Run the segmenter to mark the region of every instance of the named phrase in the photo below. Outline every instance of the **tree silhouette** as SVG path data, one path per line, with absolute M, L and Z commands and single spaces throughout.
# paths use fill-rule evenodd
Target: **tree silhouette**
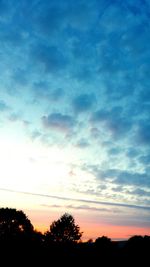
M 26 235 L 30 235 L 33 231 L 33 227 L 30 221 L 27 217 L 23 211 L 14 209 L 15 208 L 0 208 L 0 239 L 3 240 L 9 240 L 13 238 L 22 237 Z
M 47 233 L 50 240 L 55 242 L 64 243 L 73 243 L 79 241 L 82 235 L 82 232 L 80 232 L 80 228 L 79 226 L 75 224 L 75 221 L 72 215 L 66 213 L 60 217 L 61 218 L 56 221 L 53 221 L 51 225 L 50 226 L 50 231 Z
M 99 248 L 103 250 L 107 250 L 110 249 L 111 245 L 111 239 L 105 236 L 101 236 L 103 237 L 98 237 L 95 241 L 95 245 L 99 250 Z
M 103 237 L 99 237 L 95 240 L 95 244 L 103 244 L 101 245 L 106 244 L 110 244 L 111 240 L 111 239 L 105 236 L 101 236 Z

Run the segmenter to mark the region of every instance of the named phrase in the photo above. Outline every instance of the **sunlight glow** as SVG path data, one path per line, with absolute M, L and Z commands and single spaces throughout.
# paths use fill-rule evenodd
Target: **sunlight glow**
M 10 187 L 16 189 L 28 189 L 32 190 L 38 188 L 46 187 L 48 182 L 50 188 L 55 188 L 67 177 L 70 170 L 70 166 L 73 156 L 66 151 L 58 148 L 53 147 L 49 148 L 43 147 L 39 145 L 38 147 L 34 146 L 31 142 L 26 144 L 20 143 L 16 141 L 13 142 L 6 140 L 0 143 L 1 151 L 0 150 L 1 172 L 1 176 L 4 178 L 1 182 L 1 186 L 6 187 Z

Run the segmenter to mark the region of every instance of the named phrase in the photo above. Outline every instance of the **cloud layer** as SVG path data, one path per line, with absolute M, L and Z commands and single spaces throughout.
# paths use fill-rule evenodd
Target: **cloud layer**
M 149 121 L 150 107 L 150 75 L 149 71 L 150 53 L 149 47 L 150 39 L 150 24 L 149 19 L 150 5 L 148 0 L 118 1 L 95 0 L 91 1 L 84 0 L 44 1 L 33 0 L 29 1 L 0 1 L 0 36 L 1 42 L 0 53 L 1 57 L 0 64 L 1 75 L 0 80 L 0 112 L 1 140 L 4 136 L 34 142 L 36 146 L 69 148 L 69 153 L 75 155 L 76 160 L 72 164 L 74 172 L 84 170 L 86 177 L 91 177 L 82 191 L 84 180 L 82 176 L 76 181 L 77 175 L 73 176 L 70 187 L 76 194 L 80 191 L 86 196 L 94 197 L 98 201 L 106 203 L 108 197 L 112 203 L 122 203 L 126 206 L 143 207 L 149 209 L 150 201 L 150 125 Z

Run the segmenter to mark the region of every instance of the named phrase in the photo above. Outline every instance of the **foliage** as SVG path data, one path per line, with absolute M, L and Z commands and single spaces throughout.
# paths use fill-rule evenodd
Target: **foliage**
M 105 236 L 101 236 L 103 237 L 98 237 L 95 241 L 96 244 L 109 244 L 111 241 L 111 239 Z
M 0 242 L 1 262 L 4 262 L 5 266 L 13 265 L 14 266 L 20 266 L 21 264 L 20 258 L 23 260 L 24 265 L 29 265 L 29 261 L 33 266 L 38 265 L 45 266 L 49 260 L 57 266 L 63 265 L 68 266 L 72 265 L 94 266 L 98 264 L 101 266 L 120 266 L 120 262 L 125 266 L 133 265 L 134 266 L 147 266 L 147 262 L 149 261 L 150 241 L 150 236 L 134 236 L 125 241 L 111 241 L 111 239 L 105 236 L 99 237 L 93 242 L 91 239 L 86 242 L 78 242 L 82 235 L 79 226 L 75 224 L 75 221 L 72 215 L 66 213 L 50 225 L 50 230 L 46 233 L 45 237 L 39 232 L 33 230 L 33 227 L 30 221 L 24 213 L 25 212 L 19 210 L 6 208 L 0 208 Z
M 33 227 L 30 221 L 27 217 L 23 211 L 14 209 L 15 208 L 1 208 L 0 211 L 0 238 L 2 239 L 6 239 L 14 237 L 21 236 L 28 234 L 28 235 L 32 233 L 33 231 Z
M 110 248 L 112 244 L 111 241 L 111 239 L 105 236 L 101 236 L 103 237 L 99 237 L 95 240 L 95 244 L 97 248 L 101 248 L 101 249 L 105 250 Z
M 51 225 L 50 226 L 49 239 L 55 242 L 67 243 L 74 242 L 75 242 L 79 241 L 82 235 L 82 232 L 80 232 L 80 228 L 79 226 L 75 224 L 75 220 L 74 220 L 73 216 L 67 213 L 66 213 L 60 217 L 61 218 L 56 221 L 53 221 Z

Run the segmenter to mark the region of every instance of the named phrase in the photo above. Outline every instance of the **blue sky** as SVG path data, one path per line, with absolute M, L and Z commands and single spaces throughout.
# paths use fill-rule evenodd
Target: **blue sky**
M 142 228 L 149 227 L 150 191 L 150 65 L 150 52 L 149 48 L 150 38 L 150 4 L 148 0 L 104 0 L 76 0 L 49 1 L 27 0 L 0 0 L 0 7 L 0 150 L 0 156 L 2 168 L 0 178 L 0 188 L 31 193 L 32 199 L 29 204 L 24 194 L 20 203 L 20 195 L 1 190 L 0 200 L 3 205 L 22 205 L 23 208 L 30 209 L 33 201 L 33 209 L 59 213 L 68 211 L 76 215 L 79 220 L 84 221 L 83 217 L 97 223 L 101 218 L 104 223 L 137 226 Z M 59 198 L 39 197 L 35 194 L 55 196 Z

